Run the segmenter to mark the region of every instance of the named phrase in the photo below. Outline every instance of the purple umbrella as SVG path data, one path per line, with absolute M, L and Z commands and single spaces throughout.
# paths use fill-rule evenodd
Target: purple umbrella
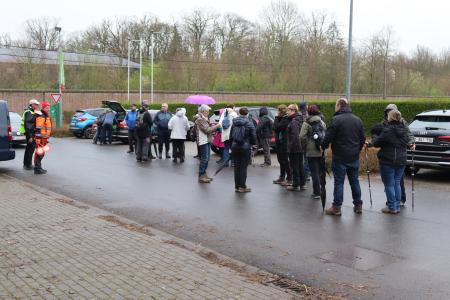
M 215 104 L 216 102 L 212 97 L 205 95 L 192 95 L 187 98 L 186 97 L 185 103 L 198 105 L 207 104 Z

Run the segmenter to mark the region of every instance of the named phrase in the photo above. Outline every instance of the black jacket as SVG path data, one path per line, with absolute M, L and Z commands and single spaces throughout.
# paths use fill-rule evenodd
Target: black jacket
M 260 121 L 256 128 L 257 134 L 259 138 L 264 139 L 270 138 L 272 137 L 272 133 L 273 121 L 268 115 L 268 108 L 264 107 L 260 109 L 260 113 L 259 118 L 260 116 Z
M 300 141 L 300 132 L 302 124 L 303 124 L 302 117 L 299 113 L 297 113 L 292 116 L 289 117 L 290 122 L 287 129 L 287 149 L 289 153 L 302 153 L 303 151 Z
M 365 143 L 365 135 L 362 120 L 354 115 L 353 115 L 350 108 L 345 108 L 340 111 L 335 113 L 330 125 L 327 129 L 325 137 L 322 143 L 322 146 L 325 150 L 331 144 L 333 155 L 333 161 L 340 163 L 350 163 L 359 160 L 359 155 Z
M 372 142 L 375 147 L 379 147 L 381 148 L 377 155 L 379 159 L 380 164 L 384 164 L 394 166 L 401 166 L 406 165 L 407 159 L 408 132 L 405 126 L 400 122 L 389 122 L 383 129 L 380 134 L 373 139 Z
M 145 138 L 150 137 L 150 130 L 152 126 L 153 122 L 152 123 L 152 118 L 149 112 L 147 111 L 140 110 L 137 116 L 138 118 L 141 113 L 145 113 L 143 115 L 143 122 L 142 126 L 138 127 L 136 127 L 136 136 L 140 138 Z
M 281 152 L 287 152 L 287 135 L 288 131 L 287 131 L 290 121 L 289 117 L 286 115 L 281 117 L 279 116 L 275 117 L 274 125 L 273 125 L 275 133 L 276 149 Z
M 31 105 L 26 112 L 24 114 L 24 124 L 26 139 L 34 138 L 35 133 L 36 129 L 36 114 L 32 113 L 33 108 L 32 110 Z
M 256 139 L 256 130 L 253 123 L 246 117 L 239 116 L 239 117 L 233 119 L 233 123 L 231 129 L 230 135 L 230 139 L 232 143 L 231 149 L 234 150 L 250 150 L 252 146 L 252 145 L 256 145 L 257 140 Z M 237 142 L 233 140 L 233 134 L 237 127 L 242 127 L 242 125 L 245 129 L 245 135 L 244 142 L 242 143 L 237 143 Z

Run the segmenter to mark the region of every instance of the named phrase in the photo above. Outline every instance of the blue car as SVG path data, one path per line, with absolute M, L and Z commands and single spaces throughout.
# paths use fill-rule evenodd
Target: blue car
M 95 132 L 91 129 L 94 122 L 100 115 L 106 111 L 106 108 L 95 108 L 93 109 L 78 110 L 72 118 L 70 124 L 69 131 L 75 136 L 79 138 L 85 138 L 92 139 Z

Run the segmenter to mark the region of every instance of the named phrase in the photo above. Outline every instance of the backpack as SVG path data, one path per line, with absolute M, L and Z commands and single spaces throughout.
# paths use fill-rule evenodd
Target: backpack
M 228 116 L 228 111 L 226 108 L 225 113 L 225 115 L 222 121 L 222 128 L 226 130 L 226 129 L 230 128 L 231 124 L 231 122 Z
M 145 112 L 144 113 L 140 112 L 139 112 L 136 118 L 135 128 L 138 129 L 142 128 L 144 125 L 144 120 L 143 122 L 144 118 Z
M 245 124 L 241 126 L 236 126 L 233 128 L 232 137 L 233 142 L 237 143 L 237 144 L 241 145 L 245 142 L 245 138 L 246 128 Z
M 322 121 L 318 121 L 310 123 L 309 123 L 312 128 L 311 137 L 313 140 L 318 151 L 320 148 L 325 136 L 325 129 L 323 125 L 322 126 Z

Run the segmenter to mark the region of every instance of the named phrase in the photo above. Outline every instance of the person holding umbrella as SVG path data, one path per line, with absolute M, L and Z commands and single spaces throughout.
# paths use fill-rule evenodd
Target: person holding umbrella
M 233 120 L 230 137 L 232 145 L 231 146 L 234 165 L 235 192 L 240 193 L 246 193 L 251 192 L 251 189 L 247 187 L 246 183 L 248 166 L 251 160 L 251 149 L 254 144 L 255 146 L 257 141 L 256 136 L 256 130 L 253 124 L 248 117 L 248 108 L 242 107 L 239 111 L 239 116 Z
M 313 194 L 311 195 L 313 199 L 320 199 L 321 183 L 320 185 L 321 166 L 321 162 L 323 155 L 321 148 L 321 144 L 325 136 L 326 124 L 321 120 L 319 108 L 315 105 L 308 106 L 308 118 L 303 124 L 300 134 L 300 138 L 302 146 L 305 150 L 311 174 L 313 185 Z
M 210 183 L 213 179 L 208 176 L 207 172 L 208 162 L 209 162 L 211 149 L 210 144 L 212 140 L 212 133 L 221 127 L 220 123 L 211 127 L 208 116 L 211 109 L 208 105 L 204 104 L 198 108 L 199 114 L 195 122 L 197 138 L 197 142 L 199 149 L 200 160 L 199 169 L 199 175 L 198 179 L 199 183 Z

